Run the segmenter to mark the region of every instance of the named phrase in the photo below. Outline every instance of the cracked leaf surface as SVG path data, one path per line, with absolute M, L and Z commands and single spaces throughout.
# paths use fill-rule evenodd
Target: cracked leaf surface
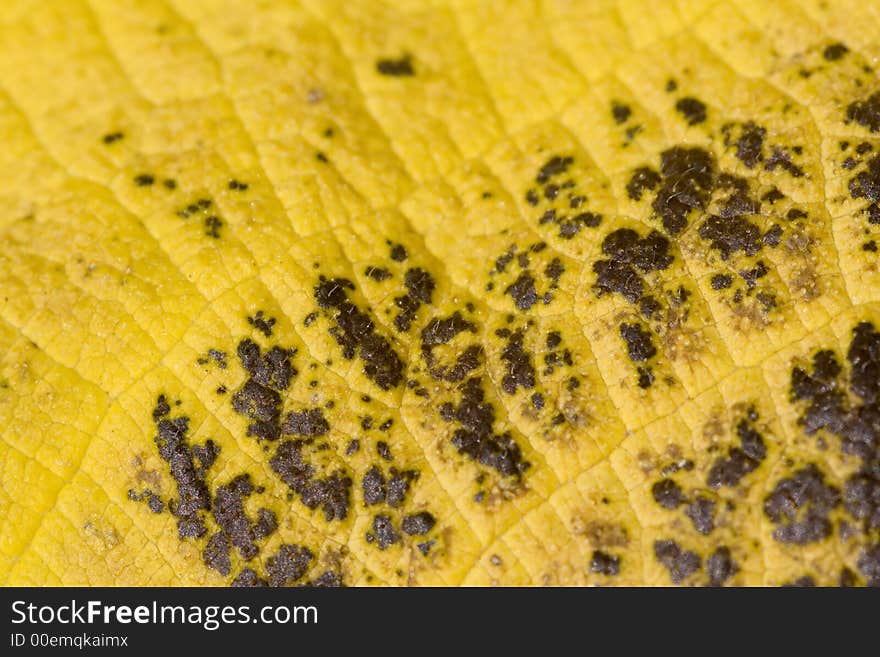
M 0 580 L 4 585 L 459 585 L 880 584 L 880 87 L 876 75 L 878 15 L 869 3 L 610 0 L 524 3 L 400 0 L 395 2 L 176 0 L 7 1 L 0 22 Z

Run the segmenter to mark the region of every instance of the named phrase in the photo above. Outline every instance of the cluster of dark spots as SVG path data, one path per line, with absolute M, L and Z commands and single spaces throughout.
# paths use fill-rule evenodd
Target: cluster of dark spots
M 865 549 L 860 556 L 857 562 L 857 566 L 859 570 L 865 577 L 869 586 L 876 587 L 880 587 L 880 543 Z
M 637 303 L 644 293 L 644 284 L 641 275 L 657 270 L 664 270 L 672 263 L 673 257 L 668 252 L 670 244 L 667 238 L 655 230 L 642 239 L 634 229 L 621 228 L 610 233 L 603 239 L 602 252 L 608 259 L 596 261 L 593 265 L 593 270 L 598 277 L 594 286 L 599 293 L 614 292 L 621 294 L 629 303 Z
M 642 166 L 634 170 L 626 186 L 627 194 L 631 200 L 640 201 L 645 190 L 652 191 L 660 184 L 661 180 L 660 174 L 649 167 Z
M 705 122 L 707 115 L 707 106 L 701 101 L 693 97 L 683 97 L 677 101 L 675 107 L 677 111 L 683 115 L 689 125 L 693 126 Z
M 863 198 L 870 202 L 864 210 L 869 222 L 873 224 L 880 224 L 880 156 L 876 155 L 869 160 L 864 168 L 849 181 L 848 185 L 851 196 L 855 199 Z
M 700 237 L 710 242 L 710 247 L 718 250 L 723 260 L 728 260 L 732 254 L 741 251 L 749 256 L 755 255 L 761 248 L 761 232 L 758 226 L 741 216 L 725 216 L 711 215 L 699 226 L 698 233 Z
M 635 362 L 644 362 L 655 356 L 657 352 L 655 346 L 653 345 L 651 333 L 643 328 L 640 324 L 636 323 L 630 324 L 622 323 L 619 328 L 620 334 L 627 345 L 629 359 Z
M 501 389 L 508 394 L 514 394 L 519 386 L 526 390 L 535 387 L 535 370 L 528 351 L 524 349 L 524 332 L 521 328 L 510 333 L 506 344 L 501 353 L 501 358 L 506 366 L 506 371 L 502 379 Z
M 303 504 L 310 509 L 321 507 L 327 521 L 337 519 L 342 520 L 346 518 L 350 504 L 350 491 L 353 480 L 340 468 L 324 478 L 315 478 L 315 468 L 305 461 L 302 454 L 303 447 L 309 444 L 312 439 L 297 439 L 295 440 L 285 440 L 279 444 L 274 456 L 270 460 L 270 467 L 289 488 L 300 497 Z
M 745 281 L 748 288 L 753 288 L 757 285 L 757 280 L 765 276 L 769 273 L 769 269 L 766 266 L 763 261 L 758 261 L 754 267 L 750 269 L 740 271 L 739 276 Z
M 661 153 L 661 169 L 662 181 L 652 204 L 653 211 L 662 219 L 663 226 L 667 233 L 674 236 L 680 233 L 687 225 L 688 214 L 692 211 L 701 211 L 705 209 L 714 186 L 715 160 L 708 152 L 700 148 L 673 147 Z
M 842 501 L 845 510 L 857 523 L 868 542 L 876 542 L 880 533 L 880 334 L 870 322 L 861 322 L 855 326 L 846 356 L 850 369 L 848 378 L 843 377 L 843 368 L 834 352 L 829 350 L 819 350 L 813 356 L 811 374 L 799 366 L 793 367 L 791 377 L 791 400 L 807 403 L 798 420 L 807 435 L 813 435 L 823 429 L 840 438 L 841 452 L 859 459 L 860 467 L 845 479 L 842 496 L 835 486 L 824 483 L 821 472 L 808 468 L 801 473 L 802 495 L 797 504 L 788 500 L 787 507 L 775 502 L 773 510 L 786 524 L 780 527 L 785 537 L 799 542 L 816 537 L 823 538 L 830 529 L 827 513 Z M 867 546 L 862 554 L 864 564 L 871 564 L 871 548 Z M 783 479 L 783 492 L 792 486 Z M 859 565 L 860 569 L 869 581 L 872 577 Z M 880 584 L 875 572 L 875 583 Z
M 845 44 L 838 42 L 837 43 L 831 44 L 825 47 L 823 51 L 823 58 L 827 61 L 831 62 L 839 60 L 850 51 Z
M 711 285 L 712 289 L 716 290 L 720 290 L 729 288 L 732 284 L 733 280 L 732 276 L 725 274 L 714 274 L 711 279 Z
M 669 571 L 671 581 L 675 584 L 679 584 L 701 568 L 701 559 L 696 553 L 688 550 L 682 550 L 681 546 L 673 539 L 656 540 L 652 546 L 656 560 Z
M 877 244 L 875 240 L 869 240 L 862 245 L 862 250 L 868 252 L 876 253 L 878 250 Z
M 614 120 L 618 125 L 625 123 L 630 118 L 632 111 L 629 105 L 617 101 L 613 101 L 611 107 L 611 113 Z
M 706 569 L 709 580 L 709 585 L 715 587 L 721 586 L 729 579 L 738 572 L 739 568 L 733 559 L 730 549 L 725 546 L 720 546 L 709 556 L 706 562 Z
M 413 66 L 412 59 L 409 54 L 405 54 L 398 58 L 381 58 L 376 61 L 376 69 L 378 73 L 386 76 L 401 77 L 410 77 L 415 76 L 415 70 Z
M 670 510 L 675 510 L 686 501 L 686 497 L 682 489 L 675 481 L 667 478 L 654 483 L 652 487 L 652 496 L 656 503 L 665 509 Z
M 523 271 L 514 282 L 507 286 L 504 293 L 511 296 L 517 308 L 524 311 L 529 310 L 539 299 L 535 285 L 535 280 L 529 271 Z
M 370 265 L 365 268 L 364 274 L 377 282 L 382 282 L 392 277 L 391 272 L 387 269 Z
M 376 332 L 373 320 L 348 299 L 348 292 L 354 290 L 354 286 L 349 280 L 342 278 L 328 279 L 321 276 L 314 290 L 314 296 L 320 308 L 333 308 L 336 325 L 330 329 L 330 333 L 342 348 L 344 357 L 349 360 L 358 355 L 364 363 L 364 374 L 383 390 L 388 390 L 399 385 L 403 378 L 404 364 L 388 340 Z
M 221 395 L 225 395 L 228 391 L 226 387 L 226 386 L 221 384 L 216 390 L 216 394 Z
M 765 170 L 772 173 L 777 168 L 781 168 L 795 178 L 802 177 L 804 174 L 803 169 L 792 161 L 791 154 L 781 147 L 777 146 L 772 146 L 770 156 L 765 159 Z
M 224 225 L 222 220 L 214 214 L 210 216 L 206 217 L 204 221 L 205 235 L 216 239 L 220 239 L 220 229 Z
M 783 543 L 805 544 L 822 540 L 830 536 L 833 528 L 827 514 L 840 504 L 840 492 L 836 487 L 825 483 L 823 474 L 815 464 L 809 464 L 789 477 L 778 481 L 773 491 L 765 498 L 763 508 L 765 515 L 777 525 L 773 535 L 776 540 Z
M 277 554 L 268 558 L 266 565 L 266 570 L 269 585 L 275 587 L 285 586 L 293 583 L 302 578 L 314 558 L 313 553 L 306 547 L 290 544 L 282 544 L 279 549 Z
M 785 588 L 811 588 L 816 586 L 816 582 L 813 576 L 809 575 L 804 575 L 792 581 L 784 583 L 781 586 Z
M 685 510 L 685 514 L 691 521 L 696 531 L 703 535 L 707 535 L 711 534 L 715 526 L 715 514 L 716 502 L 708 497 L 702 496 L 697 496 L 695 500 L 689 504 Z
M 566 174 L 575 159 L 571 156 L 557 156 L 552 157 L 541 166 L 535 178 L 535 183 L 538 187 L 528 189 L 524 196 L 528 204 L 534 207 L 544 203 L 546 208 L 539 217 L 538 225 L 555 224 L 559 230 L 559 237 L 563 239 L 572 239 L 584 228 L 595 228 L 601 224 L 602 216 L 582 209 L 587 200 L 586 195 L 577 192 L 574 180 L 570 178 L 560 181 L 555 179 Z
M 228 183 L 228 189 L 235 191 L 243 192 L 249 189 L 249 185 L 248 184 L 235 179 L 231 179 Z
M 267 337 L 271 337 L 273 328 L 276 322 L 275 318 L 265 317 L 264 312 L 260 310 L 253 316 L 248 316 L 247 319 L 248 323 L 262 333 Z
M 256 343 L 246 338 L 241 340 L 237 348 L 237 354 L 243 368 L 250 376 L 242 388 L 235 393 L 232 398 L 233 409 L 238 413 L 254 420 L 248 428 L 248 434 L 262 439 L 275 440 L 281 434 L 280 419 L 282 399 L 280 393 L 288 388 L 292 379 L 298 372 L 291 362 L 295 350 L 274 346 L 264 354 Z
M 124 137 L 124 133 L 120 131 L 116 131 L 105 134 L 102 138 L 102 142 L 107 145 L 110 145 L 117 142 L 122 140 Z
M 313 408 L 290 412 L 285 419 L 281 428 L 283 434 L 307 437 L 315 437 L 322 436 L 329 432 L 330 428 L 329 424 L 320 408 Z
M 395 529 L 393 521 L 390 516 L 382 514 L 374 516 L 372 530 L 366 534 L 366 539 L 368 543 L 376 542 L 379 549 L 384 551 L 388 547 L 401 541 L 400 533 Z
M 591 557 L 590 568 L 591 572 L 609 576 L 615 576 L 619 574 L 620 570 L 620 557 L 612 555 L 600 550 L 594 550 Z
M 562 345 L 562 337 L 560 332 L 556 330 L 552 330 L 547 333 L 545 340 L 544 367 L 543 374 L 546 376 L 553 374 L 556 368 L 571 367 L 574 363 L 573 357 L 570 350 Z M 572 377 L 569 382 L 569 390 L 572 390 L 581 384 L 576 378 Z M 577 382 L 572 385 L 571 380 Z
M 181 539 L 201 537 L 207 531 L 204 521 L 198 512 L 211 510 L 211 496 L 205 481 L 206 472 L 214 462 L 220 450 L 210 439 L 204 446 L 191 447 L 186 439 L 189 428 L 189 418 L 185 416 L 170 418 L 170 407 L 164 395 L 159 395 L 153 414 L 153 419 L 157 428 L 157 434 L 154 439 L 161 458 L 168 463 L 171 475 L 177 485 L 178 499 L 170 503 L 171 512 L 178 518 L 178 534 Z
M 726 457 L 718 457 L 712 465 L 707 476 L 707 483 L 709 487 L 716 489 L 722 486 L 733 487 L 737 486 L 742 478 L 757 469 L 766 456 L 767 450 L 763 437 L 754 426 L 758 416 L 754 409 L 749 409 L 748 415 L 737 423 L 736 432 L 741 445 L 737 447 L 730 447 Z
M 472 377 L 460 385 L 461 398 L 457 407 L 449 403 L 440 407 L 439 411 L 441 420 L 460 423 L 460 427 L 455 430 L 451 441 L 458 451 L 481 464 L 495 469 L 503 476 L 521 476 L 531 465 L 523 459 L 521 451 L 509 432 L 498 434 L 493 430 L 496 417 L 494 407 L 486 401 L 482 383 L 479 378 Z
M 408 331 L 414 319 L 419 308 L 423 304 L 430 304 L 436 284 L 432 276 L 422 268 L 412 268 L 405 271 L 404 282 L 407 289 L 407 294 L 395 298 L 394 302 L 400 310 L 399 314 L 394 318 L 394 325 L 397 330 L 403 332 Z
M 155 176 L 151 174 L 146 173 L 142 173 L 135 176 L 133 180 L 134 180 L 135 185 L 143 187 L 144 186 L 152 186 L 155 182 Z
M 406 260 L 408 256 L 406 248 L 401 244 L 388 241 L 387 243 L 390 247 L 390 257 L 392 261 L 398 262 L 402 262 Z
M 151 490 L 147 489 L 140 493 L 139 493 L 132 489 L 129 489 L 127 495 L 130 500 L 137 502 L 145 502 L 153 513 L 158 514 L 162 513 L 165 509 L 165 505 L 161 498 Z
M 206 356 L 200 357 L 197 359 L 197 363 L 201 365 L 205 365 L 212 361 L 221 369 L 226 369 L 228 365 L 226 352 L 212 348 L 207 351 Z
M 377 455 L 381 458 L 389 462 L 393 460 L 393 457 L 389 445 L 384 441 L 377 441 L 376 448 Z
M 276 515 L 271 511 L 262 507 L 257 513 L 257 520 L 253 523 L 247 516 L 244 509 L 244 501 L 254 493 L 255 489 L 248 474 L 236 476 L 230 483 L 218 487 L 214 498 L 212 513 L 219 529 L 209 540 L 202 556 L 206 565 L 225 575 L 229 574 L 231 567 L 230 549 L 234 547 L 245 561 L 253 559 L 259 551 L 256 541 L 263 539 L 274 533 L 278 525 Z
M 187 219 L 197 214 L 203 217 L 203 226 L 206 235 L 215 238 L 220 238 L 220 230 L 224 224 L 223 220 L 218 216 L 210 211 L 213 205 L 212 199 L 207 198 L 201 198 L 188 204 L 176 212 L 177 216 L 183 219 Z
M 387 492 L 386 489 L 386 479 L 380 468 L 374 465 L 365 473 L 362 482 L 362 486 L 364 502 L 367 506 L 381 503 L 385 501 Z
M 866 99 L 854 101 L 847 106 L 846 115 L 847 122 L 853 121 L 866 128 L 871 132 L 876 132 L 880 131 L 880 92 L 875 92 Z
M 402 519 L 401 528 L 405 534 L 422 536 L 428 534 L 435 525 L 436 521 L 433 515 L 428 512 L 424 511 L 413 514 L 407 515 Z
M 751 169 L 764 159 L 763 148 L 767 132 L 765 128 L 758 125 L 753 121 L 748 121 L 739 125 L 739 136 L 733 141 L 731 134 L 735 124 L 727 124 L 721 128 L 726 146 L 735 145 L 736 149 L 735 156 L 747 167 Z

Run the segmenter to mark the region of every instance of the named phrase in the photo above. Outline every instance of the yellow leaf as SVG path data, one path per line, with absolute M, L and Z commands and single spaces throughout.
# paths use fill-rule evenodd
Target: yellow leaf
M 880 96 L 876 74 L 878 17 L 871 3 L 619 0 L 523 2 L 434 1 L 6 0 L 0 24 L 0 584 L 131 585 L 325 584 L 456 585 L 880 584 L 880 153 Z

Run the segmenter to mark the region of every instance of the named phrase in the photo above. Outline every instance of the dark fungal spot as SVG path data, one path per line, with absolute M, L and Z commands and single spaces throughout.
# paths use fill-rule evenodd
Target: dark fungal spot
M 685 510 L 685 514 L 691 521 L 695 529 L 700 533 L 704 535 L 710 535 L 714 529 L 714 518 L 716 503 L 715 501 L 703 496 L 698 496 L 694 501 L 689 504 Z
M 264 314 L 260 309 L 254 316 L 248 316 L 247 319 L 248 323 L 262 333 L 267 337 L 271 337 L 273 328 L 276 322 L 275 318 L 266 318 Z
M 831 44 L 825 47 L 823 51 L 823 58 L 827 61 L 831 62 L 839 60 L 850 51 L 845 44 L 838 42 L 837 43 Z
M 407 515 L 402 519 L 401 528 L 403 532 L 409 535 L 418 535 L 420 536 L 428 534 L 435 525 L 436 521 L 434 517 L 431 513 L 425 511 L 414 514 Z
M 351 478 L 342 470 L 337 470 L 323 478 L 315 478 L 315 468 L 304 460 L 301 449 L 308 443 L 303 439 L 285 440 L 279 444 L 274 455 L 270 460 L 270 467 L 293 492 L 299 495 L 304 505 L 311 509 L 321 507 L 327 521 L 338 519 L 342 520 L 347 517 L 350 501 Z
M 754 267 L 750 269 L 740 271 L 739 275 L 746 283 L 749 289 L 753 288 L 757 285 L 757 280 L 767 275 L 769 271 L 763 261 L 758 261 Z
M 357 439 L 351 439 L 348 444 L 345 451 L 346 456 L 352 456 L 360 450 L 360 441 Z
M 778 146 L 774 146 L 771 151 L 771 155 L 765 161 L 765 170 L 769 172 L 775 171 L 778 168 L 780 168 L 788 173 L 793 177 L 797 178 L 803 176 L 804 173 L 801 167 L 795 164 L 792 160 L 790 154 Z
M 535 386 L 535 370 L 528 352 L 523 347 L 524 333 L 522 329 L 512 332 L 501 354 L 501 359 L 506 365 L 506 370 L 501 383 L 502 390 L 508 394 L 514 394 L 519 386 L 528 390 Z
M 392 461 L 393 457 L 389 445 L 384 441 L 378 441 L 376 445 L 376 450 L 378 455 L 382 458 L 387 461 Z
M 852 102 L 847 108 L 846 112 L 847 122 L 853 121 L 866 128 L 871 132 L 876 132 L 880 131 L 880 92 L 876 92 L 865 99 Z
M 210 539 L 203 555 L 205 563 L 224 575 L 228 575 L 231 566 L 229 552 L 231 547 L 236 548 L 244 560 L 250 560 L 258 554 L 257 540 L 264 538 L 274 532 L 277 527 L 277 520 L 273 512 L 267 509 L 259 509 L 257 522 L 252 523 L 245 513 L 244 500 L 253 494 L 254 488 L 249 475 L 244 474 L 236 477 L 230 482 L 218 488 L 214 500 L 212 513 L 220 531 Z
M 689 213 L 694 210 L 701 211 L 705 208 L 714 185 L 714 158 L 706 151 L 700 148 L 673 147 L 661 153 L 661 173 L 663 180 L 652 204 L 653 210 L 661 217 L 664 228 L 669 235 L 678 235 L 686 226 Z
M 164 395 L 159 395 L 152 415 L 158 431 L 154 441 L 158 449 L 160 457 L 168 463 L 171 475 L 177 486 L 178 499 L 171 504 L 172 513 L 178 518 L 178 534 L 181 539 L 201 537 L 207 531 L 200 512 L 209 510 L 211 506 L 211 496 L 205 481 L 206 472 L 213 462 L 219 449 L 209 440 L 200 452 L 189 445 L 186 439 L 189 428 L 189 418 L 185 416 L 170 418 L 170 407 Z
M 245 568 L 236 576 L 231 585 L 232 587 L 237 588 L 267 587 L 269 585 L 268 581 L 262 578 L 251 568 Z
M 766 447 L 763 437 L 754 427 L 752 423 L 758 419 L 757 413 L 752 410 L 747 416 L 739 421 L 736 428 L 736 432 L 741 446 L 729 448 L 727 456 L 717 458 L 712 465 L 707 476 L 707 483 L 709 487 L 716 489 L 722 486 L 733 487 L 737 486 L 742 478 L 757 469 L 766 456 Z
M 623 124 L 628 120 L 632 113 L 631 108 L 626 104 L 615 101 L 612 103 L 611 110 L 612 116 L 616 124 Z
M 408 254 L 406 248 L 401 244 L 391 244 L 390 257 L 393 261 L 400 262 L 407 260 Z
M 328 157 L 321 151 L 317 151 L 315 154 L 315 158 L 320 162 L 324 163 L 328 163 L 329 161 Z
M 608 576 L 615 576 L 619 574 L 620 570 L 620 558 L 600 550 L 595 550 L 592 554 L 590 564 L 590 571 L 596 573 Z
M 678 89 L 678 85 L 676 80 L 669 78 L 664 87 L 664 88 L 667 93 L 672 93 Z
M 862 574 L 866 579 L 869 586 L 874 587 L 880 587 L 880 542 L 874 545 L 865 549 L 860 555 L 857 562 L 857 567 Z
M 415 71 L 410 54 L 405 54 L 398 58 L 381 58 L 376 61 L 376 69 L 379 74 L 387 76 L 400 77 L 410 77 L 415 76 Z
M 781 587 L 790 588 L 811 588 L 816 586 L 815 579 L 810 575 L 805 575 L 790 582 L 783 583 Z
M 776 540 L 783 543 L 805 544 L 822 540 L 830 536 L 832 532 L 831 522 L 827 517 L 829 512 L 840 504 L 840 491 L 835 487 L 825 483 L 823 474 L 814 463 L 807 466 L 797 471 L 789 478 L 784 478 L 778 481 L 773 491 L 765 498 L 763 508 L 765 515 L 777 525 L 773 535 Z
M 401 536 L 394 527 L 392 519 L 387 515 L 378 515 L 374 517 L 372 534 L 380 550 L 384 550 L 396 543 L 400 542 Z
M 706 569 L 709 579 L 709 585 L 715 587 L 721 586 L 734 575 L 738 572 L 739 568 L 733 559 L 730 549 L 725 546 L 720 546 L 709 556 L 706 562 Z
M 641 238 L 635 230 L 622 228 L 609 233 L 603 240 L 601 252 L 610 259 L 596 261 L 593 265 L 593 271 L 598 275 L 594 287 L 600 294 L 606 292 L 617 292 L 633 304 L 643 295 L 644 285 L 640 274 L 668 268 L 674 259 L 668 252 L 670 244 L 667 238 L 656 231 L 651 231 L 648 236 Z
M 384 475 L 380 469 L 374 465 L 368 470 L 363 479 L 362 484 L 364 503 L 368 506 L 384 502 L 386 497 L 386 481 Z
M 773 204 L 777 201 L 784 199 L 786 196 L 775 187 L 773 187 L 761 196 L 761 200 Z
M 750 256 L 756 254 L 760 249 L 761 232 L 758 226 L 740 216 L 731 216 L 727 217 L 711 215 L 700 226 L 698 230 L 699 236 L 706 240 L 710 241 L 710 247 L 719 251 L 722 259 L 727 261 L 733 253 L 741 251 Z
M 736 149 L 735 156 L 744 164 L 749 168 L 754 168 L 759 162 L 763 160 L 763 147 L 766 134 L 766 129 L 758 125 L 752 121 L 748 121 L 740 127 L 740 134 L 735 143 Z
M 165 504 L 158 495 L 149 489 L 146 490 L 141 493 L 137 493 L 135 490 L 129 489 L 127 495 L 130 500 L 138 502 L 145 502 L 152 513 L 159 514 L 165 510 Z
M 336 326 L 330 329 L 331 334 L 342 348 L 344 357 L 349 360 L 358 355 L 363 361 L 365 375 L 383 390 L 388 390 L 399 385 L 403 378 L 404 364 L 387 339 L 376 332 L 373 320 L 348 299 L 348 291 L 354 290 L 354 285 L 345 278 L 327 279 L 322 276 L 315 288 L 314 294 L 319 307 L 334 309 Z
M 124 133 L 120 131 L 115 131 L 105 134 L 102 138 L 102 142 L 107 145 L 110 145 L 119 141 L 124 138 Z
M 211 215 L 204 218 L 204 231 L 206 236 L 218 239 L 220 238 L 220 230 L 224 224 L 220 218 L 214 215 Z
M 330 428 L 329 424 L 325 418 L 322 409 L 318 408 L 290 412 L 287 416 L 282 426 L 282 433 L 288 435 L 293 435 L 311 437 L 321 436 L 326 434 Z
M 539 170 L 534 181 L 541 186 L 551 179 L 549 178 L 565 173 L 574 160 L 572 156 L 557 156 L 550 157 Z
M 870 223 L 880 223 L 880 187 L 880 156 L 873 156 L 862 170 L 849 180 L 848 187 L 853 199 L 863 198 L 871 203 L 864 211 L 867 215 Z
M 683 115 L 689 125 L 693 126 L 704 122 L 707 117 L 707 107 L 703 102 L 693 97 L 684 97 L 677 101 L 675 107 L 677 111 Z
M 269 584 L 274 587 L 280 587 L 294 583 L 303 577 L 314 557 L 313 553 L 308 548 L 291 544 L 282 544 L 279 549 L 277 554 L 268 558 L 266 568 Z
M 395 303 L 401 311 L 394 319 L 394 325 L 396 329 L 402 332 L 408 331 L 420 306 L 431 303 L 432 294 L 436 284 L 432 276 L 421 268 L 410 268 L 405 274 L 404 281 L 408 292 L 406 295 L 395 298 Z
M 622 323 L 619 328 L 620 334 L 627 345 L 629 359 L 635 362 L 645 362 L 657 354 L 656 347 L 653 345 L 651 333 L 643 328 L 639 323 Z
M 862 245 L 862 250 L 866 252 L 870 252 L 875 253 L 878 251 L 878 247 L 876 241 L 872 240 L 869 240 Z
M 777 224 L 773 224 L 763 236 L 762 240 L 765 245 L 772 247 L 776 247 L 780 244 L 781 238 L 783 234 L 783 230 L 781 226 Z
M 134 183 L 138 186 L 150 186 L 154 184 L 156 178 L 151 174 L 144 173 L 134 176 Z
M 668 510 L 676 510 L 682 503 L 686 502 L 686 498 L 681 488 L 674 480 L 668 478 L 654 483 L 651 490 L 653 498 L 658 505 Z
M 241 192 L 245 191 L 249 188 L 248 184 L 235 179 L 231 179 L 228 183 L 228 189 Z
M 701 568 L 701 558 L 695 553 L 684 549 L 674 540 L 668 539 L 654 541 L 653 548 L 655 559 L 669 571 L 671 581 L 678 585 Z
M 395 467 L 390 468 L 387 491 L 387 502 L 390 507 L 396 508 L 403 504 L 410 487 L 411 482 L 415 481 L 419 475 L 417 471 L 411 470 L 398 471 Z
M 529 271 L 525 271 L 520 274 L 516 280 L 505 289 L 505 293 L 512 297 L 516 307 L 523 311 L 529 310 L 538 300 L 538 295 L 535 286 L 535 280 Z
M 485 395 L 480 378 L 470 378 L 460 386 L 461 394 L 460 403 L 450 414 L 461 426 L 454 431 L 451 441 L 460 454 L 464 454 L 481 464 L 495 469 L 503 476 L 521 476 L 531 465 L 522 458 L 521 450 L 508 431 L 499 435 L 493 430 L 496 417 L 494 407 L 485 400 Z
M 660 184 L 661 180 L 660 174 L 650 167 L 643 166 L 634 170 L 626 186 L 626 190 L 629 198 L 635 201 L 640 201 L 645 190 L 652 191 Z
M 720 290 L 729 288 L 732 284 L 733 280 L 732 276 L 725 274 L 716 274 L 712 276 L 710 283 L 713 290 Z
M 392 277 L 391 272 L 383 268 L 372 266 L 365 267 L 364 274 L 377 282 L 382 282 Z

